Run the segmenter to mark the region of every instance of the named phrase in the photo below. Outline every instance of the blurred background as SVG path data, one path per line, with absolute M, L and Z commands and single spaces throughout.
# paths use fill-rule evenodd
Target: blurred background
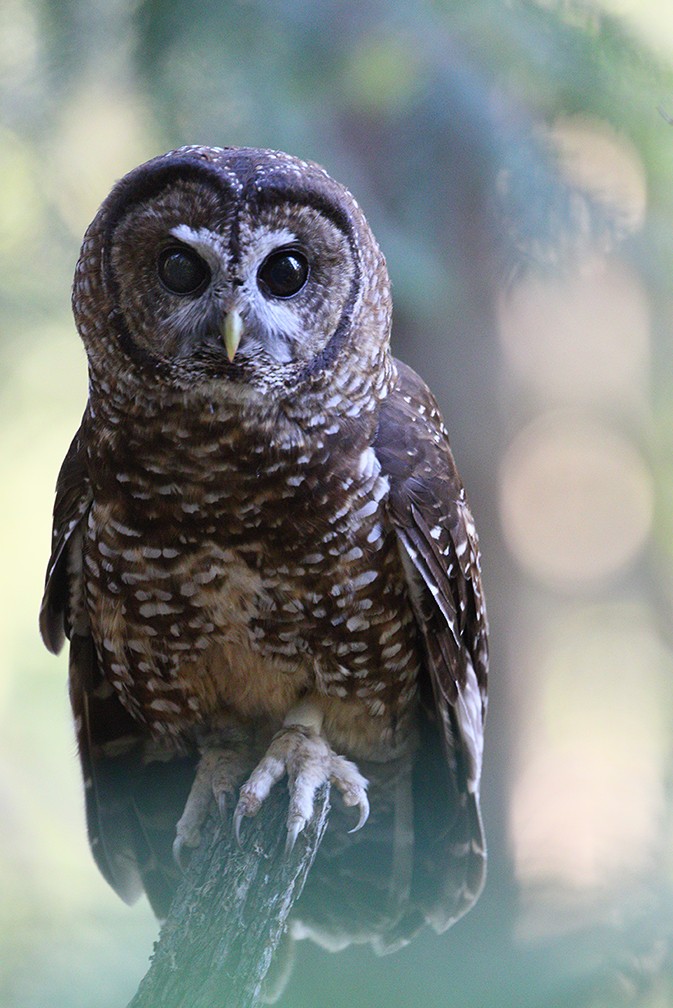
M 332 955 L 303 942 L 281 1008 L 440 1006 L 598 1008 L 666 1008 L 673 1003 L 673 13 L 669 0 L 408 0 L 403 4 L 373 0 L 201 0 L 2 0 L 0 7 L 0 775 L 0 1003 L 11 1008 L 122 1008 L 142 976 L 158 928 L 145 902 L 128 909 L 95 870 L 85 837 L 80 778 L 66 693 L 66 658 L 50 658 L 37 639 L 36 620 L 48 551 L 54 482 L 87 397 L 85 357 L 71 320 L 68 291 L 83 231 L 116 178 L 152 155 L 185 143 L 277 147 L 320 162 L 356 194 L 388 258 L 395 300 L 394 351 L 428 379 L 439 398 L 481 534 L 492 634 L 492 686 L 483 790 L 491 869 L 485 894 L 470 915 L 441 938 L 430 933 L 386 960 L 361 947 Z

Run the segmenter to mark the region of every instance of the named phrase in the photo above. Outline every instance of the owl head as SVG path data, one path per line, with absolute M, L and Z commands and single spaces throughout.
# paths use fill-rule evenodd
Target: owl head
M 73 310 L 95 377 L 130 368 L 146 383 L 177 385 L 183 389 L 214 382 L 224 388 L 293 389 L 334 367 L 340 356 L 368 361 L 387 352 L 390 324 L 390 292 L 385 263 L 362 212 L 349 192 L 317 165 L 274 151 L 244 148 L 184 147 L 149 161 L 129 173 L 112 190 L 86 233 L 73 288 Z

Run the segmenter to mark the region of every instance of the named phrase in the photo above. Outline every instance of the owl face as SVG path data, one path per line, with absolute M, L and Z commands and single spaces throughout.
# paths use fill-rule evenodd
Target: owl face
M 383 266 L 384 291 L 372 300 L 372 284 L 363 279 L 372 256 L 384 263 L 363 217 L 349 193 L 320 168 L 277 153 L 253 150 L 196 148 L 175 152 L 148 163 L 126 176 L 103 205 L 90 230 L 96 243 L 100 243 L 102 282 L 107 301 L 114 306 L 109 318 L 126 353 L 149 370 L 186 384 L 204 380 L 256 386 L 287 385 L 338 352 L 347 338 L 354 337 L 354 321 L 360 317 L 362 342 L 387 340 L 386 311 L 371 326 L 366 323 L 367 308 L 387 302 L 387 280 Z M 97 353 L 90 326 L 79 327 L 91 356 Z M 76 317 L 78 312 L 78 269 L 74 297 Z

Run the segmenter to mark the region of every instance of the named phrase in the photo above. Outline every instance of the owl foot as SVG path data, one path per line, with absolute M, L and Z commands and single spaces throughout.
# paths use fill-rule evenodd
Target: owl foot
M 290 799 L 287 821 L 286 852 L 291 851 L 299 834 L 313 816 L 315 795 L 323 784 L 330 783 L 338 789 L 346 806 L 359 808 L 359 820 L 351 832 L 355 832 L 363 826 L 369 815 L 367 792 L 368 781 L 362 776 L 354 763 L 335 753 L 320 732 L 322 714 L 312 705 L 305 703 L 294 709 L 285 720 L 285 725 L 273 738 L 265 755 L 241 789 L 234 815 L 234 828 L 236 839 L 240 843 L 240 826 L 243 818 L 255 816 L 274 785 L 287 773 Z
M 201 837 L 200 831 L 214 797 L 222 817 L 226 817 L 227 803 L 234 795 L 237 784 L 243 774 L 241 753 L 234 749 L 214 747 L 203 749 L 194 780 L 182 815 L 176 826 L 176 835 L 173 844 L 173 855 L 178 865 L 184 870 L 185 848 L 193 849 L 199 845 Z

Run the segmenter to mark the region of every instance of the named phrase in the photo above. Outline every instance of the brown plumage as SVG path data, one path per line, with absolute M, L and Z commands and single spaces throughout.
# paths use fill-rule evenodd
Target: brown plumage
M 436 404 L 422 380 L 389 354 L 390 298 L 385 262 L 356 202 L 320 168 L 277 152 L 193 147 L 172 152 L 132 171 L 111 191 L 85 236 L 74 284 L 73 310 L 89 359 L 90 396 L 81 426 L 65 459 L 57 485 L 52 552 L 41 618 L 44 641 L 54 653 L 70 638 L 70 686 L 86 789 L 90 840 L 101 871 L 121 895 L 130 900 L 143 885 L 159 914 L 164 912 L 176 877 L 170 850 L 176 828 L 175 852 L 196 844 L 208 796 L 236 806 L 235 824 L 258 811 L 269 788 L 293 759 L 333 783 L 364 822 L 369 807 L 360 764 L 373 779 L 395 778 L 395 798 L 382 796 L 380 804 L 408 801 L 415 837 L 395 923 L 372 925 L 383 948 L 426 919 L 440 931 L 470 906 L 481 888 L 485 855 L 478 806 L 487 664 L 486 626 L 476 533 Z M 288 829 L 292 840 L 311 814 L 314 785 L 300 782 L 290 786 Z M 374 804 L 372 820 L 352 843 L 366 844 L 378 813 Z M 202 759 L 183 814 L 176 807 L 189 793 L 197 754 Z

